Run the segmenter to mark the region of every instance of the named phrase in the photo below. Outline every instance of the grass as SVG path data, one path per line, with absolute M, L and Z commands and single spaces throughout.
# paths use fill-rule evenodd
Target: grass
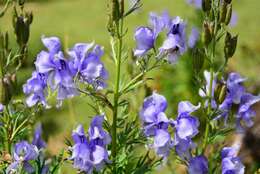
M 49 36 L 59 36 L 63 41 L 66 36 L 68 39 L 68 45 L 71 47 L 74 43 L 81 42 L 95 42 L 104 46 L 106 51 L 106 55 L 103 60 L 111 67 L 110 51 L 109 44 L 109 36 L 106 29 L 107 17 L 106 1 L 98 0 L 50 0 L 46 2 L 31 2 L 25 7 L 33 11 L 34 19 L 31 31 L 30 46 L 30 61 L 32 62 L 37 54 L 42 48 L 40 39 L 42 35 Z M 250 79 L 256 83 L 260 83 L 260 79 L 258 75 L 260 71 L 259 67 L 260 63 L 260 44 L 259 40 L 260 36 L 259 28 L 260 24 L 260 13 L 259 8 L 260 4 L 260 0 L 235 0 L 234 10 L 238 13 L 239 20 L 237 26 L 232 29 L 235 33 L 239 33 L 239 41 L 238 50 L 234 60 L 231 60 L 230 69 L 238 71 L 250 77 Z M 60 109 L 52 109 L 44 112 L 40 118 L 44 124 L 49 138 L 49 145 L 51 153 L 57 153 L 57 150 L 63 147 L 61 143 L 65 137 L 69 137 L 72 129 L 78 123 L 88 124 L 90 118 L 94 113 L 87 105 L 88 101 L 84 98 L 78 98 L 71 101 L 65 101 L 64 106 Z M 126 39 L 128 46 L 126 49 L 130 49 L 134 47 L 133 36 L 134 29 L 138 26 L 147 24 L 148 15 L 150 11 L 159 12 L 164 10 L 168 10 L 172 16 L 178 15 L 188 21 L 194 14 L 195 10 L 184 2 L 186 0 L 144 0 L 143 6 L 141 10 L 127 20 L 128 33 Z M 0 22 L 0 27 L 2 31 L 8 30 L 9 34 L 13 32 L 10 20 L 11 13 L 9 12 Z M 35 67 L 31 64 L 18 75 L 21 84 L 29 76 L 31 71 Z M 109 68 L 110 72 L 110 77 L 113 78 L 113 68 Z M 173 173 L 171 172 L 162 172 L 165 173 Z M 66 170 L 62 173 L 66 174 Z M 53 148 L 50 147 L 57 146 Z

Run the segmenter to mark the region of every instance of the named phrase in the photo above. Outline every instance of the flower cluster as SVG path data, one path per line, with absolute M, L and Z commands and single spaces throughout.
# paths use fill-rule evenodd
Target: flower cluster
M 171 63 L 176 63 L 176 60 L 177 62 L 179 56 L 183 54 L 186 50 L 186 35 L 185 33 L 186 25 L 183 20 L 179 17 L 178 16 L 173 19 L 171 18 L 167 12 L 165 12 L 160 16 L 156 15 L 158 14 L 152 13 L 150 15 L 150 21 L 151 27 L 140 27 L 136 29 L 135 34 L 135 39 L 137 46 L 134 52 L 135 56 L 141 57 L 147 54 L 149 50 L 154 49 L 156 49 L 156 40 L 161 32 L 165 31 L 166 35 L 166 38 L 159 50 L 157 57 L 161 58 L 163 57 L 167 57 L 167 60 Z
M 72 137 L 74 141 L 75 145 L 71 148 L 72 154 L 71 158 L 69 159 L 73 160 L 74 166 L 76 168 L 87 173 L 92 173 L 94 169 L 95 170 L 99 171 L 103 168 L 106 163 L 110 163 L 110 160 L 108 158 L 108 150 L 107 152 L 106 147 L 109 143 L 110 145 L 111 138 L 109 134 L 105 131 L 103 130 L 102 125 L 104 120 L 104 116 L 95 116 L 92 121 L 88 130 L 88 137 L 85 135 L 83 126 L 79 125 L 75 131 L 73 131 Z
M 245 170 L 245 168 L 240 159 L 237 155 L 239 148 L 236 146 L 232 147 L 224 147 L 221 152 L 222 164 L 222 174 L 227 174 L 231 173 L 238 174 L 244 174 Z
M 198 130 L 199 122 L 197 118 L 190 115 L 193 111 L 197 110 L 200 106 L 193 106 L 189 101 L 180 102 L 178 108 L 178 115 L 176 120 L 168 119 L 165 113 L 167 106 L 167 102 L 165 98 L 155 92 L 150 96 L 145 99 L 143 105 L 140 112 L 140 117 L 142 121 L 144 128 L 144 134 L 149 137 L 153 137 L 153 147 L 156 151 L 159 156 L 167 157 L 171 149 L 175 146 L 178 155 L 183 158 L 190 158 L 189 150 L 195 146 L 191 140 L 194 136 L 198 134 Z M 175 130 L 175 135 L 174 140 L 171 136 L 169 132 L 169 125 Z
M 42 41 L 44 45 L 48 51 L 42 51 L 37 55 L 37 59 L 35 63 L 36 69 L 32 76 L 23 87 L 24 93 L 28 95 L 26 102 L 29 107 L 30 107 L 40 102 L 46 107 L 48 106 L 46 99 L 48 92 L 57 92 L 57 99 L 58 103 L 57 106 L 61 106 L 63 100 L 78 95 L 77 84 L 75 83 L 77 79 L 81 82 L 92 86 L 94 90 L 98 90 L 102 89 L 106 86 L 105 81 L 108 77 L 108 74 L 104 67 L 104 66 L 100 59 L 103 54 L 103 50 L 100 46 L 92 44 L 87 44 L 83 43 L 77 44 L 71 49 L 68 52 L 69 57 L 67 59 L 64 55 L 61 49 L 61 44 L 59 38 L 55 37 L 44 38 L 43 36 Z
M 14 145 L 13 158 L 14 162 L 11 164 L 9 166 L 6 171 L 7 174 L 15 172 L 21 168 L 27 172 L 28 173 L 32 173 L 36 170 L 34 168 L 30 163 L 30 162 L 37 159 L 40 154 L 40 150 L 46 147 L 46 143 L 43 141 L 41 137 L 42 131 L 41 125 L 39 124 L 36 129 L 34 134 L 34 138 L 33 139 L 32 144 L 30 144 L 26 141 L 22 141 Z M 48 168 L 46 165 L 45 168 L 42 172 L 42 174 L 47 174 L 48 170 Z
M 231 106 L 238 106 L 238 110 L 234 113 L 236 113 L 236 123 L 238 131 L 242 131 L 244 126 L 249 127 L 253 126 L 252 116 L 253 118 L 256 114 L 251 107 L 251 106 L 259 101 L 260 101 L 260 96 L 255 96 L 247 92 L 245 88 L 242 84 L 246 79 L 241 77 L 238 73 L 230 73 L 226 82 L 225 81 L 227 90 L 225 98 L 223 102 L 219 105 L 219 109 L 220 109 L 222 113 L 220 116 L 216 117 L 216 119 L 223 118 L 224 118 L 225 122 L 227 121 L 229 113 L 230 113 L 233 107 Z M 216 82 L 214 79 L 213 86 L 213 90 L 214 90 L 216 86 Z M 215 101 L 212 103 L 216 103 Z

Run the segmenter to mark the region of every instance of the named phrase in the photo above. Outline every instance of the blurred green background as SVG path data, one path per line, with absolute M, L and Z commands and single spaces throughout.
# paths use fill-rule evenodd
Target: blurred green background
M 37 54 L 43 47 L 40 39 L 42 35 L 49 36 L 59 36 L 67 48 L 78 42 L 90 42 L 94 41 L 99 44 L 104 46 L 106 53 L 103 59 L 110 73 L 110 76 L 113 80 L 113 71 L 111 57 L 110 59 L 109 35 L 106 29 L 107 19 L 107 0 L 35 0 L 27 3 L 26 10 L 32 10 L 34 17 L 29 44 L 29 59 L 25 66 L 18 75 L 19 83 L 21 86 L 29 76 L 34 68 L 33 62 Z M 260 9 L 260 0 L 234 0 L 234 10 L 238 15 L 238 24 L 230 30 L 233 32 L 239 34 L 239 38 L 238 49 L 235 55 L 229 63 L 229 71 L 237 71 L 249 78 L 248 83 L 255 85 L 248 86 L 251 91 L 259 94 L 260 84 L 260 41 Z M 42 113 L 39 117 L 43 123 L 43 127 L 45 134 L 45 138 L 48 138 L 48 148 L 51 153 L 57 153 L 63 146 L 65 137 L 70 137 L 71 131 L 77 123 L 88 124 L 89 120 L 93 113 L 91 109 L 87 106 L 87 98 L 76 98 L 69 101 L 65 101 L 63 107 L 59 109 L 53 108 Z M 135 47 L 133 39 L 133 33 L 135 28 L 141 25 L 147 25 L 149 12 L 155 12 L 159 13 L 167 9 L 172 16 L 178 15 L 185 19 L 191 28 L 196 10 L 185 2 L 185 0 L 143 0 L 143 6 L 139 11 L 127 19 L 126 24 L 128 31 L 126 38 L 127 45 L 126 49 L 130 50 Z M 165 95 L 170 102 L 169 107 L 176 108 L 177 102 L 184 99 L 191 100 L 194 93 L 189 83 L 189 76 L 185 75 L 187 66 L 184 61 L 189 61 L 189 56 L 179 62 L 179 64 L 173 67 L 166 67 L 165 70 L 161 70 L 156 74 L 156 78 L 161 79 L 160 83 L 156 83 L 155 88 Z M 0 20 L 0 27 L 2 31 L 6 31 L 13 33 L 11 18 L 11 9 L 6 16 Z M 140 98 L 136 101 L 140 103 L 144 99 Z M 64 168 L 64 174 L 69 172 Z M 172 109 L 169 113 L 171 113 L 176 109 Z M 164 171 L 164 173 L 173 173 Z M 15 39 L 11 38 L 14 43 Z

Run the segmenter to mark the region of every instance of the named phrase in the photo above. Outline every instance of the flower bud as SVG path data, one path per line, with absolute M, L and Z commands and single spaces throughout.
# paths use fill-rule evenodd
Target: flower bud
M 223 2 L 221 6 L 220 17 L 219 21 L 222 23 L 225 23 L 227 14 L 227 6 L 228 4 L 224 2 Z
M 220 92 L 218 96 L 218 103 L 220 104 L 224 102 L 222 101 L 224 101 L 226 97 L 227 87 L 226 85 L 223 85 L 221 88 Z
M 194 49 L 192 53 L 192 60 L 193 70 L 197 73 L 199 73 L 201 70 L 204 64 L 205 55 L 203 51 L 199 49 Z
M 227 59 L 233 56 L 236 50 L 238 37 L 237 35 L 232 37 L 232 36 L 228 31 L 225 38 L 225 44 L 224 48 L 225 58 Z
M 7 105 L 9 102 L 11 98 L 11 91 L 10 91 L 8 86 L 5 82 L 4 79 L 0 79 L 0 103 L 4 105 Z
M 124 15 L 124 7 L 125 9 L 124 4 L 124 0 L 120 0 L 120 17 L 123 17 Z
M 227 7 L 227 11 L 226 16 L 225 23 L 227 26 L 230 22 L 232 15 L 232 4 L 229 4 Z
M 211 10 L 211 6 L 212 0 L 202 0 L 202 8 L 204 12 L 207 12 Z
M 29 39 L 30 29 L 30 24 L 32 23 L 33 17 L 32 13 L 26 13 L 23 17 L 23 15 L 18 16 L 17 14 L 14 14 L 13 20 L 13 24 L 15 31 L 17 43 L 21 46 L 26 45 Z
M 208 46 L 210 43 L 212 39 L 213 27 L 209 22 L 204 21 L 203 28 L 202 38 L 203 37 L 202 39 L 205 45 Z

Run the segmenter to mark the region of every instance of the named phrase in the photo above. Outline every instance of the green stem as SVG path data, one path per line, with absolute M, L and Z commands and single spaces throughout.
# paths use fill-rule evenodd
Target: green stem
M 113 173 L 116 173 L 116 164 L 117 146 L 117 123 L 118 111 L 119 95 L 120 97 L 119 88 L 120 84 L 121 68 L 122 49 L 123 40 L 122 36 L 123 26 L 123 17 L 117 24 L 117 34 L 118 44 L 116 58 L 116 75 L 114 97 L 113 115 L 112 132 L 112 148 L 113 166 Z

